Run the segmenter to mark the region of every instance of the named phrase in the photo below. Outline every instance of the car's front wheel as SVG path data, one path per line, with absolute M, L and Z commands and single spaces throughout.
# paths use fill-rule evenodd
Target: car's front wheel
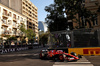
M 43 59 L 43 57 L 41 53 L 39 55 L 40 60 L 41 59 Z

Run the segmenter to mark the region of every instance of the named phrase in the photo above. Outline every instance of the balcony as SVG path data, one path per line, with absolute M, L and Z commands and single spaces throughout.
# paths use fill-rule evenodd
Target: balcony
M 23 32 L 19 31 L 13 31 L 13 35 L 20 36 L 25 36 L 25 34 Z
M 12 33 L 12 32 L 8 30 L 4 30 L 2 33 L 2 35 L 11 35 Z
M 12 18 L 14 19 L 12 20 L 16 22 L 18 20 L 16 18 Z
M 11 20 L 8 20 L 7 24 L 10 25 L 11 25 Z
M 16 29 L 17 29 L 17 25 L 15 24 L 13 24 L 13 28 Z
M 7 24 L 7 20 L 3 19 L 2 20 L 2 25 L 7 27 L 8 25 Z
M 23 0 L 23 5 L 25 5 L 27 3 Z
M 16 31 L 14 31 L 13 30 L 12 35 L 16 36 Z
M 19 21 L 21 22 L 19 23 L 24 24 L 24 21 L 22 20 Z
M 21 35 L 20 31 L 17 31 L 16 34 L 16 36 L 20 36 Z
M 7 18 L 9 17 L 7 13 L 2 13 L 2 17 Z

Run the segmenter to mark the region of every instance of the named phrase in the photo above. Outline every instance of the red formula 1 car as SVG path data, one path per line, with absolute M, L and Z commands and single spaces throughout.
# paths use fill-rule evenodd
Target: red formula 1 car
M 75 53 L 72 52 L 71 54 L 66 53 L 61 50 L 49 50 L 51 51 L 46 50 L 42 50 L 39 55 L 40 59 L 45 59 L 43 58 L 52 59 L 55 61 L 59 60 L 62 61 L 66 60 L 67 61 L 75 61 L 79 60 L 79 56 L 78 58 Z

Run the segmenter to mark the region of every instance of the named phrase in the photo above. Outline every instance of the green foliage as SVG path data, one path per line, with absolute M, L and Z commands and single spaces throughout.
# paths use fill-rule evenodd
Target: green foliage
M 25 29 L 25 25 L 23 24 L 19 26 L 21 27 L 18 29 L 22 30 L 20 31 L 24 33 L 26 37 L 28 37 L 29 40 L 35 39 L 32 37 L 35 37 L 35 34 L 32 29 Z
M 19 30 L 20 30 L 25 33 L 26 32 L 25 25 L 22 23 L 20 26 Z
M 85 28 L 85 27 L 88 22 L 90 29 L 92 27 L 91 24 L 92 26 L 91 21 L 94 21 L 92 20 L 91 19 L 93 15 L 92 16 L 93 13 L 85 8 L 84 5 L 83 0 L 54 0 L 54 4 L 52 4 L 48 6 L 45 7 L 45 10 L 50 13 L 47 15 L 46 21 L 48 24 L 50 31 L 64 30 L 65 27 L 66 30 L 68 24 L 70 28 L 73 28 L 73 25 L 70 25 L 68 22 L 67 24 L 68 20 L 74 20 L 72 19 L 77 20 L 75 22 L 80 25 L 79 26 L 78 28 Z M 67 18 L 63 16 L 67 15 Z M 78 18 L 75 16 L 78 15 Z M 59 24 L 64 23 L 61 25 Z M 62 28 L 63 28 L 63 29 L 59 29 Z
M 43 33 L 39 35 L 39 42 L 43 44 L 47 44 L 48 40 L 48 33 Z
M 28 37 L 29 40 L 35 39 L 32 37 L 35 37 L 36 34 L 34 33 L 32 29 L 27 29 L 26 32 L 27 35 L 25 36 Z
M 46 6 L 45 9 L 45 11 L 49 12 L 50 14 L 47 15 L 46 22 L 48 25 L 48 27 L 50 31 L 54 31 L 65 30 L 67 27 L 66 17 L 65 19 L 63 12 L 61 15 L 57 10 L 57 5 L 55 4 L 51 4 L 50 6 Z
M 7 39 L 5 44 L 8 44 L 9 45 L 11 41 L 17 41 L 17 38 L 15 36 L 11 36 L 13 37 L 10 37 Z
M 17 38 L 13 36 L 11 37 L 10 37 L 6 40 L 17 40 Z
M 79 24 L 79 28 L 83 28 L 87 25 L 84 25 L 84 20 L 85 18 L 85 24 L 87 22 L 88 23 L 90 28 L 91 28 L 91 22 L 90 24 L 91 19 L 88 19 L 92 17 L 91 14 L 92 14 L 91 11 L 90 11 L 85 8 L 82 0 L 55 0 L 55 2 L 58 6 L 59 4 L 58 11 L 61 12 L 65 12 L 66 14 L 67 16 L 68 14 L 68 19 L 72 19 L 70 20 L 77 19 L 75 20 L 79 22 L 76 22 Z M 78 18 L 75 17 L 76 14 L 78 14 Z M 84 19 L 83 18 L 84 16 Z
M 3 38 L 0 38 L 0 40 L 3 40 Z
M 5 35 L 3 36 L 9 38 L 11 36 L 9 35 Z

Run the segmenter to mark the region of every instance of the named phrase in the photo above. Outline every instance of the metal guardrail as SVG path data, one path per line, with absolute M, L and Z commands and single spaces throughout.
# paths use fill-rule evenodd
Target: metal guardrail
M 36 45 L 32 44 L 25 45 L 27 44 L 23 45 L 4 45 L 0 46 L 0 54 L 11 52 L 19 51 L 24 50 L 32 49 L 37 48 L 39 48 L 39 44 Z

